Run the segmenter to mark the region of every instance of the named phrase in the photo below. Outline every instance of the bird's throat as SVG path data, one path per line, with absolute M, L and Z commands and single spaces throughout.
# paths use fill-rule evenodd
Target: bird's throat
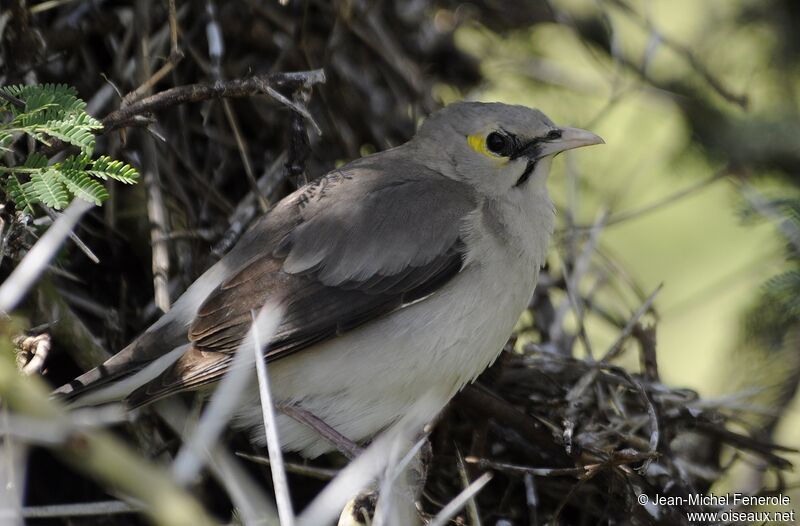
M 528 161 L 528 162 L 524 171 L 515 184 L 518 187 L 524 184 L 528 181 L 536 166 L 536 161 L 532 159 Z

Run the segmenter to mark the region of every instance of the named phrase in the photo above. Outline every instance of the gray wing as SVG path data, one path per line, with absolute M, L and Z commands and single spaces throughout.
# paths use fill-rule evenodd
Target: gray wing
M 252 311 L 271 301 L 283 304 L 285 316 L 268 347 L 267 360 L 276 360 L 351 329 L 433 293 L 460 271 L 466 251 L 460 236 L 464 218 L 476 205 L 474 195 L 467 186 L 416 165 L 384 162 L 379 166 L 391 166 L 395 175 L 389 177 L 368 157 L 339 170 L 332 172 L 288 197 L 250 240 L 270 240 L 271 251 L 248 260 L 205 300 L 190 328 L 189 337 L 194 346 L 160 376 L 133 393 L 128 401 L 138 406 L 180 390 L 192 389 L 216 380 L 226 371 L 234 353 L 249 329 Z

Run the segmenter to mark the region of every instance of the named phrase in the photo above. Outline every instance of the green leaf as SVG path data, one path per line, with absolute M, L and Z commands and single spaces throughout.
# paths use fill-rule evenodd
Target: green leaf
M 37 197 L 34 191 L 30 187 L 26 187 L 19 181 L 15 175 L 10 175 L 6 182 L 6 190 L 8 195 L 15 205 L 17 209 L 33 215 L 33 206 L 37 201 Z
M 43 203 L 55 209 L 63 209 L 69 202 L 69 197 L 63 185 L 60 180 L 58 172 L 54 168 L 37 174 L 32 175 L 30 183 L 36 193 L 37 198 Z
M 9 147 L 12 143 L 14 139 L 14 133 L 0 129 L 0 150 L 10 151 Z
M 36 152 L 32 152 L 25 161 L 23 165 L 26 168 L 46 168 L 48 161 L 47 157 L 41 154 Z
M 10 113 L 13 117 L 11 122 L 4 124 L 0 123 L 0 151 L 7 150 L 20 133 L 24 133 L 47 145 L 56 139 L 80 148 L 81 154 L 69 156 L 63 161 L 48 166 L 49 160 L 43 154 L 31 153 L 22 165 L 14 167 L 0 167 L 0 173 L 10 173 L 2 185 L 3 189 L 18 206 L 32 211 L 32 205 L 39 202 L 56 209 L 64 208 L 74 196 L 99 205 L 108 198 L 108 193 L 100 180 L 112 179 L 128 184 L 134 184 L 139 177 L 138 172 L 128 164 L 103 156 L 93 162 L 91 155 L 95 146 L 95 131 L 102 128 L 102 124 L 86 113 L 86 103 L 78 97 L 77 91 L 73 87 L 61 84 L 0 86 L 1 91 L 22 101 L 25 107 L 15 105 L 4 99 L 0 99 L 0 110 Z M 15 174 L 25 173 L 31 180 L 22 184 Z
M 36 139 L 46 143 L 46 136 L 50 136 L 79 147 L 84 154 L 91 155 L 95 144 L 95 138 L 93 130 L 102 128 L 102 124 L 98 121 L 87 114 L 82 114 L 75 116 L 71 116 L 62 121 L 49 121 L 43 124 L 39 124 L 25 128 L 27 132 L 35 137 Z
M 88 172 L 95 177 L 105 180 L 108 178 L 127 184 L 133 184 L 138 180 L 139 175 L 136 169 L 125 163 L 111 158 L 107 156 L 101 156 L 93 162 L 92 167 Z
M 74 170 L 85 171 L 86 167 L 92 162 L 90 157 L 84 153 L 79 155 L 72 155 L 68 157 L 63 161 L 57 165 L 60 169 L 67 170 Z
M 60 179 L 71 193 L 80 198 L 99 206 L 109 197 L 109 195 L 103 185 L 97 181 L 90 178 L 88 174 L 79 170 L 71 169 L 59 170 Z
M 63 84 L 25 85 L 6 86 L 1 88 L 5 93 L 21 100 L 25 103 L 25 108 L 20 108 L 6 101 L 0 107 L 12 113 L 15 123 L 40 124 L 53 120 L 61 120 L 67 117 L 85 113 L 86 103 L 78 97 L 77 91 L 71 86 Z

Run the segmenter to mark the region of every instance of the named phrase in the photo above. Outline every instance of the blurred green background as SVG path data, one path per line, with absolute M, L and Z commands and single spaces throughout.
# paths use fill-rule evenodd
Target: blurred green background
M 792 383 L 800 350 L 783 341 L 780 351 L 759 349 L 745 328 L 766 281 L 790 267 L 774 220 L 743 220 L 747 205 L 742 188 L 770 197 L 793 195 L 796 175 L 769 161 L 770 147 L 800 158 L 800 137 L 787 132 L 797 124 L 797 99 L 800 77 L 790 35 L 780 32 L 781 14 L 774 9 L 791 3 L 721 0 L 658 0 L 621 3 L 585 0 L 554 0 L 550 5 L 558 21 L 501 36 L 476 22 L 462 25 L 456 36 L 458 45 L 479 59 L 486 83 L 474 92 L 462 93 L 442 84 L 436 94 L 446 102 L 463 97 L 489 101 L 496 100 L 539 107 L 557 123 L 588 128 L 604 137 L 608 145 L 567 154 L 556 162 L 550 184 L 563 226 L 572 212 L 576 223 L 591 225 L 602 210 L 609 210 L 612 218 L 634 211 L 647 211 L 606 227 L 599 238 L 600 251 L 618 261 L 647 296 L 661 283 L 665 285 L 656 300 L 660 373 L 667 384 L 692 388 L 707 397 L 722 397 L 744 392 L 751 395 L 731 403 L 774 409 L 771 391 Z M 800 418 L 797 397 L 780 415 L 776 437 L 783 445 L 800 446 Z M 580 20 L 601 20 L 609 37 L 610 54 L 589 41 Z M 602 353 L 617 335 L 600 322 L 588 320 L 590 339 Z M 632 314 L 642 300 L 622 293 L 612 300 Z M 741 472 L 723 483 L 734 488 L 746 486 L 751 473 Z M 681 90 L 702 99 L 707 108 L 699 110 L 682 99 Z M 748 181 L 742 186 L 735 177 L 715 177 L 732 165 Z M 459 16 L 459 11 L 440 16 L 436 23 L 449 24 L 448 16 Z M 750 145 L 765 144 L 748 159 Z M 795 507 L 800 498 L 796 488 L 790 494 Z M 798 485 L 797 475 L 788 483 Z

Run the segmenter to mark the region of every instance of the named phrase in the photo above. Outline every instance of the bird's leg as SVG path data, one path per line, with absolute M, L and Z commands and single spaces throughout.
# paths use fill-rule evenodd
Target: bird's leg
M 308 411 L 296 405 L 280 403 L 276 406 L 282 413 L 296 421 L 309 427 L 315 431 L 345 456 L 351 460 L 358 456 L 363 450 L 360 446 L 337 431 L 315 415 Z

